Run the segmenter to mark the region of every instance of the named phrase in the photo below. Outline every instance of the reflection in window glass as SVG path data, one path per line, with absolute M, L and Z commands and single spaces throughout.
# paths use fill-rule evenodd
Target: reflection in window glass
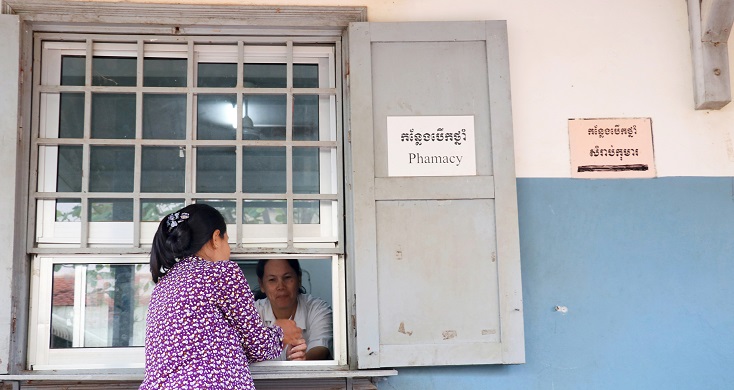
M 236 153 L 235 148 L 221 147 L 203 148 L 197 148 L 196 171 L 196 191 L 207 193 L 235 193 L 236 179 L 235 175 L 236 169 Z
M 92 86 L 113 86 L 117 87 L 124 86 L 136 86 L 137 64 L 137 59 L 130 57 L 94 57 L 92 64 Z
M 243 139 L 278 140 L 286 140 L 285 132 L 286 118 L 286 106 L 287 100 L 286 95 L 267 95 L 259 94 L 257 95 L 244 95 L 243 98 Z
M 213 87 L 217 88 L 235 87 L 237 80 L 237 65 L 233 63 L 198 63 L 197 82 L 197 87 Z
M 243 223 L 248 224 L 283 224 L 287 223 L 287 205 L 285 200 L 244 200 L 243 207 Z
M 293 140 L 305 140 L 312 141 L 319 140 L 319 95 L 294 95 L 293 135 Z
M 59 119 L 59 138 L 82 138 L 84 129 L 84 93 L 61 93 L 60 96 Z
M 180 140 L 185 139 L 186 133 L 186 94 L 143 94 L 143 139 L 175 139 Z
M 294 201 L 294 223 L 299 224 L 320 224 L 320 201 L 316 200 L 301 200 L 299 201 Z
M 98 146 L 94 145 L 90 147 L 90 173 L 89 190 L 93 192 L 133 192 L 134 170 L 134 146 Z
M 206 204 L 218 210 L 223 216 L 227 224 L 236 224 L 236 202 L 232 200 L 220 200 L 204 199 L 200 199 L 195 201 L 197 203 Z
M 178 59 L 148 58 L 144 58 L 143 85 L 147 87 L 185 87 L 187 83 L 187 59 Z
M 243 68 L 244 76 L 244 86 L 248 88 L 285 88 L 287 85 L 287 71 L 286 64 L 282 63 L 271 64 L 255 63 L 245 63 Z
M 70 199 L 56 199 L 56 211 L 55 222 L 77 222 L 81 221 L 81 199 Z
M 293 147 L 293 192 L 305 194 L 318 194 L 320 189 L 319 164 L 319 148 L 315 147 Z
M 318 71 L 318 64 L 293 64 L 293 88 L 319 88 Z
M 51 336 L 50 347 L 54 349 L 78 347 L 113 347 L 144 346 L 145 318 L 153 286 L 150 273 L 146 264 L 55 264 L 53 270 Z M 84 299 L 75 306 L 75 296 Z M 85 276 L 86 283 L 76 276 L 81 274 Z
M 131 222 L 133 219 L 133 201 L 130 199 L 89 199 L 89 216 L 91 222 Z
M 180 199 L 141 199 L 141 222 L 159 222 L 167 215 L 184 207 L 184 200 Z
M 85 84 L 85 56 L 62 56 L 61 65 L 61 85 L 82 86 Z
M 286 147 L 243 147 L 243 192 L 248 193 L 285 193 L 286 189 Z
M 197 139 L 204 140 L 231 140 L 235 139 L 235 133 L 237 125 L 236 95 L 215 95 L 199 95 L 197 101 Z
M 142 146 L 142 164 L 140 188 L 142 192 L 183 192 L 185 187 L 185 158 L 182 154 L 182 149 L 178 147 L 152 147 Z
M 101 139 L 135 139 L 135 133 L 136 98 L 134 94 L 101 93 L 94 93 L 92 96 L 92 127 L 91 132 L 92 138 Z
M 56 192 L 81 192 L 82 178 L 82 165 L 83 151 L 82 146 L 60 145 L 58 148 L 57 181 Z
M 74 291 L 76 282 L 74 266 L 70 264 L 57 264 L 53 266 L 52 297 L 51 335 L 50 348 L 69 348 L 73 347 L 74 335 L 74 299 L 75 295 Z
M 86 268 L 86 279 L 84 339 L 84 347 L 113 347 L 144 346 L 145 316 L 153 287 L 153 283 L 147 266 L 143 264 L 88 264 Z

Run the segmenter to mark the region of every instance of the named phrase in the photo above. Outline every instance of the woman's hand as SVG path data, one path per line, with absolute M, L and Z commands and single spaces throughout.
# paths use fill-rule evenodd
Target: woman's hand
M 281 319 L 277 319 L 274 324 L 280 327 L 283 331 L 283 346 L 290 345 L 297 345 L 299 340 L 303 340 L 302 337 L 302 329 L 296 326 L 295 321 L 291 320 Z
M 287 350 L 287 360 L 292 361 L 306 360 L 306 353 L 307 345 L 305 339 L 300 338 L 295 344 L 291 344 Z

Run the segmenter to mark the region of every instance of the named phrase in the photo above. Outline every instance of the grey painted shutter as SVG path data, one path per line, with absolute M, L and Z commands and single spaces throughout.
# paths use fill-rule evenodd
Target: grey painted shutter
M 347 74 L 348 87 L 346 169 L 349 282 L 354 283 L 350 300 L 356 345 L 351 352 L 359 368 L 436 365 L 524 363 L 524 347 L 516 189 L 514 165 L 507 38 L 505 21 L 471 22 L 354 23 L 349 26 Z M 476 139 L 476 176 L 388 177 L 387 118 L 393 116 L 456 116 L 473 115 Z

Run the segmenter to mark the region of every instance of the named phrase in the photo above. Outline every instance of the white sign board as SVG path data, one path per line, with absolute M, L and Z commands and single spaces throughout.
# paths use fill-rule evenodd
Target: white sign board
M 652 178 L 656 176 L 653 145 L 651 118 L 596 118 L 592 119 L 581 118 L 568 120 L 572 171 L 571 178 Z
M 469 176 L 476 175 L 476 166 L 474 116 L 392 116 L 387 118 L 388 176 Z

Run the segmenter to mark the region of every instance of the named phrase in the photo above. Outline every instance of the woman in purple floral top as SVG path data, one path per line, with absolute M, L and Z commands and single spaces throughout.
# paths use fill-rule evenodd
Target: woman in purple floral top
M 230 251 L 225 221 L 217 210 L 204 204 L 193 204 L 163 218 L 154 239 L 151 254 L 151 271 L 156 285 L 151 297 L 148 313 L 145 346 L 146 363 L 145 378 L 139 389 L 228 389 L 255 389 L 247 363 L 271 359 L 280 355 L 284 344 L 301 344 L 301 330 L 290 320 L 278 322 L 272 327 L 265 327 L 254 305 L 253 296 L 246 280 L 236 263 L 229 260 Z

